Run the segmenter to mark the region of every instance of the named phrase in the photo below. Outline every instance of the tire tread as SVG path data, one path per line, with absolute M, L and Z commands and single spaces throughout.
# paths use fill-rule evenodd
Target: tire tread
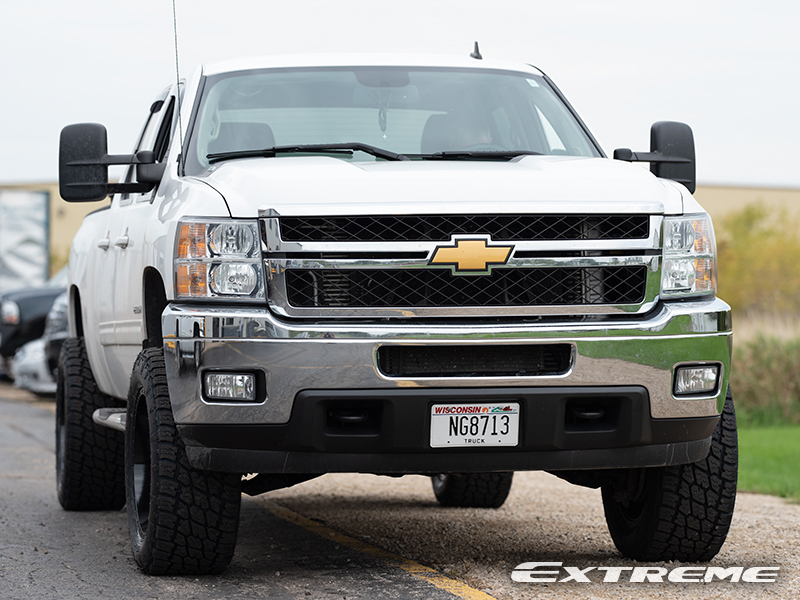
M 101 408 L 125 406 L 122 402 L 103 393 L 98 389 L 89 362 L 83 338 L 68 338 L 63 345 L 59 359 L 58 384 L 56 401 L 58 415 L 56 424 L 57 454 L 62 452 L 58 440 L 60 436 L 59 421 L 63 419 L 64 429 L 63 456 L 57 456 L 57 492 L 59 501 L 64 509 L 72 511 L 119 510 L 125 505 L 124 470 L 124 437 L 121 433 L 95 424 L 91 416 L 95 410 Z
M 694 463 L 650 469 L 648 475 L 653 495 L 652 514 L 640 526 L 636 532 L 628 531 L 618 523 L 612 489 L 604 487 L 603 497 L 609 529 L 618 549 L 627 557 L 643 561 L 660 561 L 705 562 L 711 560 L 720 550 L 726 539 L 734 511 L 737 487 L 738 453 L 735 412 L 731 393 L 728 389 L 722 415 L 713 435 L 708 457 Z
M 182 575 L 219 574 L 227 568 L 233 556 L 237 540 L 241 497 L 241 476 L 237 474 L 202 471 L 195 469 L 189 464 L 184 446 L 176 427 L 169 398 L 162 349 L 150 348 L 142 351 L 134 366 L 129 403 L 135 403 L 140 390 L 150 397 L 155 436 L 156 458 L 152 469 L 153 487 L 156 491 L 151 503 L 148 531 L 143 544 L 137 545 L 136 536 L 132 534 L 135 557 L 142 571 L 154 575 Z

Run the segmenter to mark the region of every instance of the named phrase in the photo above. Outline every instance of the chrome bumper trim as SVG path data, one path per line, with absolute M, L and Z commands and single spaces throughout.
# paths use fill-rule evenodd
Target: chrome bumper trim
M 164 347 L 173 408 L 177 423 L 287 423 L 295 395 L 304 389 L 369 389 L 457 387 L 575 386 L 642 385 L 648 390 L 652 418 L 702 417 L 719 414 L 727 386 L 730 363 L 731 333 L 730 306 L 718 299 L 711 300 L 661 304 L 657 312 L 645 320 L 632 318 L 628 321 L 584 320 L 580 322 L 473 325 L 422 324 L 418 321 L 386 324 L 287 322 L 272 315 L 264 308 L 232 308 L 170 304 L 163 314 Z M 460 377 L 403 379 L 384 377 L 377 368 L 376 357 L 378 347 L 393 344 L 483 344 L 530 344 L 539 342 L 572 344 L 576 350 L 573 367 L 567 375 L 527 377 Z M 202 398 L 201 374 L 206 369 L 248 369 L 265 373 L 267 400 L 256 404 L 209 402 Z M 701 398 L 677 399 L 672 395 L 673 370 L 679 363 L 721 363 L 723 376 L 716 394 Z

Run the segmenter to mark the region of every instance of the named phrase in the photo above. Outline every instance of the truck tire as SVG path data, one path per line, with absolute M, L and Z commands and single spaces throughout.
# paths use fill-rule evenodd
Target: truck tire
M 675 466 L 640 469 L 630 474 L 640 477 L 637 496 L 627 501 L 618 501 L 613 485 L 602 486 L 603 503 L 608 528 L 615 545 L 623 555 L 634 560 L 650 562 L 657 561 L 701 562 L 711 560 L 719 551 L 726 539 L 733 514 L 737 487 L 738 449 L 735 413 L 732 396 L 729 388 L 722 415 L 712 438 L 711 448 L 707 457 L 695 463 Z
M 147 348 L 140 352 L 131 374 L 125 437 L 125 477 L 129 526 L 134 558 L 143 572 L 153 575 L 181 575 L 218 574 L 225 570 L 233 557 L 237 538 L 241 498 L 241 475 L 203 471 L 193 468 L 187 460 L 185 448 L 176 428 L 168 392 L 163 353 L 160 348 Z
M 491 473 L 449 474 L 432 475 L 432 482 L 434 493 L 440 505 L 450 507 L 479 508 L 498 508 L 503 505 L 510 491 L 513 476 L 513 472 L 495 472 Z
M 103 393 L 97 388 L 88 359 L 83 338 L 69 338 L 64 341 L 59 358 L 56 399 L 56 472 L 58 500 L 63 508 L 70 511 L 119 510 L 125 505 L 124 462 L 124 436 L 119 432 L 95 424 L 91 416 L 96 409 L 122 406 L 121 402 Z

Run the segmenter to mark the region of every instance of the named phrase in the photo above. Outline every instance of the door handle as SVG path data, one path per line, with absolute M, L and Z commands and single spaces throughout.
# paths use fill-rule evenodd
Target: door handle
M 98 241 L 97 246 L 105 251 L 109 248 L 110 244 L 110 240 L 108 237 L 104 238 L 103 238 Z
M 125 249 L 128 245 L 129 241 L 129 239 L 128 235 L 126 235 L 119 237 L 115 242 L 115 246 Z

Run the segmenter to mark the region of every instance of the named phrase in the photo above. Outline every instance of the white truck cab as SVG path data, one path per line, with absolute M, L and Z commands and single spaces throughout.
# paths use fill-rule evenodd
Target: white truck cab
M 601 488 L 610 534 L 621 553 L 636 560 L 710 560 L 725 542 L 735 499 L 737 454 L 733 402 L 729 392 L 731 309 L 716 293 L 716 250 L 711 219 L 694 199 L 695 161 L 691 128 L 678 122 L 655 123 L 649 153 L 620 149 L 609 160 L 550 78 L 534 67 L 501 61 L 417 56 L 322 56 L 253 58 L 205 66 L 157 96 L 131 155 L 109 155 L 102 124 L 66 126 L 61 137 L 60 186 L 65 201 L 95 201 L 111 195 L 111 205 L 86 217 L 70 254 L 70 337 L 62 352 L 57 398 L 58 498 L 67 510 L 128 508 L 134 556 L 145 573 L 217 573 L 228 565 L 234 551 L 241 493 L 260 494 L 331 472 L 430 475 L 441 505 L 498 508 L 507 496 L 515 470 L 546 470 L 576 484 Z M 179 504 L 206 512 L 206 525 L 193 537 L 172 536 L 187 519 Z M 108 183 L 111 164 L 129 165 L 121 183 Z M 631 162 L 650 162 L 649 172 Z

